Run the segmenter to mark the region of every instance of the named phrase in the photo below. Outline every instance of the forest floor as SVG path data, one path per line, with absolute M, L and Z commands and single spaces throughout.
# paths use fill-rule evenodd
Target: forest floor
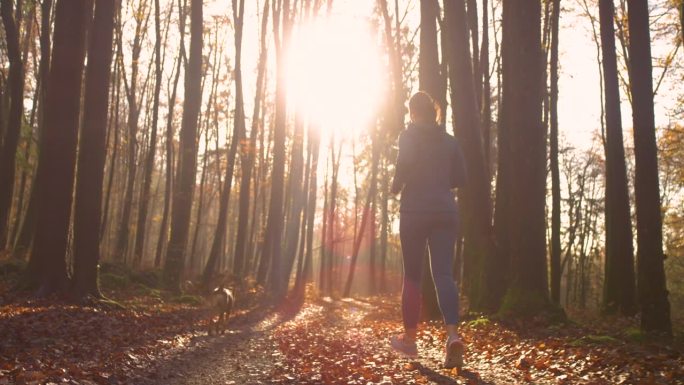
M 462 322 L 461 333 L 467 345 L 465 368 L 461 371 L 442 369 L 444 333 L 436 322 L 425 323 L 419 335 L 419 359 L 409 359 L 398 356 L 388 348 L 388 337 L 401 328 L 398 296 L 350 299 L 310 298 L 301 306 L 262 306 L 263 296 L 256 288 L 237 293 L 238 310 L 234 312 L 225 335 L 208 336 L 206 315 L 199 298 L 190 296 L 176 297 L 135 283 L 117 282 L 126 289 L 105 290 L 105 294 L 117 300 L 124 308 L 78 306 L 53 300 L 38 300 L 14 294 L 0 280 L 0 384 L 384 384 L 684 384 L 684 347 L 679 338 L 669 342 L 657 341 L 639 334 L 633 327 L 633 320 L 618 319 L 597 321 L 589 328 L 587 320 L 553 325 L 536 319 L 506 323 L 480 318 Z

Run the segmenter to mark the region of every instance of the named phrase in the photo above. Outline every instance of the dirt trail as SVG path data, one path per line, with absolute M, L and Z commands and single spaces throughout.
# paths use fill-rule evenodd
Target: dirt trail
M 186 343 L 168 351 L 156 364 L 134 379 L 136 384 L 349 384 L 372 385 L 409 384 L 611 384 L 647 383 L 652 384 L 679 384 L 684 376 L 684 359 L 679 351 L 665 345 L 649 345 L 629 343 L 613 338 L 597 338 L 591 336 L 592 331 L 571 324 L 566 326 L 527 324 L 521 327 L 507 326 L 485 320 L 475 321 L 462 325 L 461 330 L 467 348 L 465 357 L 466 365 L 462 371 L 442 369 L 444 332 L 439 322 L 426 323 L 421 326 L 418 343 L 420 356 L 417 360 L 400 357 L 388 348 L 388 337 L 399 332 L 401 327 L 399 305 L 395 298 L 374 298 L 367 300 L 319 300 L 307 303 L 297 312 L 284 313 L 264 310 L 236 317 L 230 324 L 230 332 L 223 336 L 208 337 L 205 331 L 195 332 Z
M 387 338 L 400 324 L 398 318 L 387 319 L 387 314 L 398 311 L 380 303 L 371 303 L 353 300 L 333 301 L 328 300 L 305 304 L 295 316 L 287 317 L 280 313 L 252 315 L 231 320 L 228 332 L 222 336 L 207 336 L 205 331 L 195 332 L 186 344 L 170 351 L 154 366 L 135 378 L 135 383 L 148 384 L 290 384 L 324 384 L 333 383 L 356 384 L 487 384 L 493 382 L 481 380 L 478 374 L 465 370 L 457 377 L 456 372 L 441 369 L 442 355 L 441 343 L 427 339 L 420 340 L 421 357 L 417 359 L 401 358 L 388 349 Z M 508 383 L 500 377 L 500 383 Z
M 135 378 L 135 383 L 144 384 L 183 384 L 192 385 L 233 384 L 238 385 L 269 384 L 273 366 L 273 360 L 279 353 L 271 338 L 271 332 L 279 318 L 277 314 L 269 314 L 264 309 L 229 320 L 229 327 L 225 334 L 216 336 L 208 336 L 206 330 L 199 330 L 190 335 L 187 343 L 169 351 L 151 367 Z

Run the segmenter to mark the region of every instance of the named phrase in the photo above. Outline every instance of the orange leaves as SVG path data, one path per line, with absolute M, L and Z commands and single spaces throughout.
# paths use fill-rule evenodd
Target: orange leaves
M 0 307 L 0 385 L 60 383 L 74 381 L 82 384 L 167 383 L 163 372 L 150 372 L 155 362 L 173 355 L 186 356 L 198 353 L 197 358 L 186 364 L 186 369 L 202 378 L 203 370 L 224 374 L 225 383 L 242 384 L 259 379 L 266 383 L 281 384 L 309 383 L 375 385 L 406 384 L 482 384 L 486 383 L 593 384 L 671 384 L 684 379 L 684 360 L 680 351 L 662 344 L 637 344 L 606 336 L 610 329 L 590 330 L 573 325 L 548 327 L 540 324 L 511 326 L 492 321 L 464 323 L 459 330 L 466 345 L 464 369 L 443 369 L 445 333 L 440 323 L 424 323 L 418 334 L 419 359 L 404 359 L 390 350 L 387 338 L 401 330 L 398 299 L 386 297 L 352 301 L 308 302 L 297 314 L 261 311 L 256 314 L 238 310 L 225 340 L 207 339 L 204 332 L 197 332 L 203 325 L 198 311 L 189 307 L 156 302 L 140 302 L 135 310 L 115 311 L 48 303 L 24 303 Z M 172 360 L 169 366 L 170 376 L 182 369 Z M 206 365 L 207 357 L 216 357 L 215 364 Z M 151 382 L 136 381 L 146 375 Z
M 110 377 L 126 378 L 133 372 L 146 367 L 164 350 L 182 346 L 187 342 L 187 333 L 194 328 L 198 320 L 197 312 L 185 306 L 156 304 L 142 306 L 145 311 L 123 310 L 109 310 L 43 301 L 24 301 L 0 308 L 0 321 L 4 325 L 0 329 L 0 383 L 32 384 L 59 383 L 74 381 L 83 384 L 99 384 L 110 383 Z

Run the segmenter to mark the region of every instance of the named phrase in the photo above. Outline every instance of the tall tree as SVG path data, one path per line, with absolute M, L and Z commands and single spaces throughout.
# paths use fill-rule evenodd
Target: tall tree
M 273 5 L 273 25 L 276 55 L 276 103 L 274 135 L 273 162 L 271 178 L 271 197 L 268 214 L 266 241 L 263 250 L 262 258 L 267 258 L 271 260 L 271 278 L 269 287 L 272 294 L 278 297 L 284 296 L 285 292 L 279 291 L 282 287 L 281 279 L 283 278 L 281 241 L 283 224 L 283 203 L 286 127 L 286 85 L 285 56 L 291 31 L 290 0 L 274 0 Z
M 305 254 L 302 268 L 298 273 L 294 293 L 300 298 L 304 298 L 305 284 L 313 280 L 313 235 L 317 193 L 318 189 L 318 163 L 320 148 L 320 135 L 316 127 L 310 125 L 308 134 L 309 150 L 309 155 L 310 161 L 309 165 L 308 186 L 305 185 L 308 189 L 305 220 Z
M 491 159 L 491 150 L 492 144 L 491 134 L 492 122 L 491 99 L 490 72 L 489 41 L 489 19 L 488 0 L 483 0 L 483 9 L 482 18 L 483 22 L 481 56 L 480 60 L 482 80 L 482 105 L 481 109 L 482 113 L 481 118 L 482 124 L 484 157 L 487 171 L 490 176 L 492 172 Z
M 133 196 L 137 166 L 138 136 L 140 110 L 139 101 L 142 97 L 138 96 L 138 84 L 139 66 L 143 40 L 146 33 L 149 16 L 147 1 L 140 1 L 134 11 L 136 24 L 131 51 L 131 65 L 130 84 L 124 74 L 123 80 L 128 102 L 128 136 L 127 140 L 128 146 L 128 169 L 125 194 L 122 204 L 123 211 L 116 237 L 115 256 L 116 260 L 125 261 L 128 252 L 129 236 L 131 232 L 130 223 L 130 218 L 133 206 Z M 123 32 L 119 30 L 119 50 L 123 49 Z M 119 57 L 122 62 L 120 65 L 123 72 L 124 67 L 123 62 L 123 53 L 119 51 Z
M 39 66 L 40 92 L 38 100 L 39 107 L 38 112 L 38 128 L 39 136 L 43 129 L 44 125 L 44 114 L 47 91 L 50 61 L 50 40 L 51 36 L 50 29 L 52 17 L 52 0 L 44 0 L 41 4 L 41 20 L 40 35 L 39 39 L 40 43 L 40 55 Z M 35 227 L 36 218 L 37 196 L 36 181 L 41 173 L 41 166 L 38 162 L 34 176 L 28 205 L 20 226 L 21 227 L 14 245 L 14 253 L 21 253 L 27 252 L 33 239 Z
M 439 58 L 437 26 L 437 21 L 440 11 L 438 0 L 421 0 L 420 5 L 420 32 L 419 67 L 419 88 L 429 93 L 437 102 L 444 113 L 446 107 L 446 84 L 445 80 L 442 76 Z M 442 114 L 442 122 L 445 114 Z
M 501 295 L 495 294 L 494 286 L 497 282 L 493 270 L 496 263 L 493 259 L 492 228 L 491 220 L 492 208 L 489 178 L 485 162 L 480 125 L 480 118 L 468 40 L 465 3 L 461 0 L 445 3 L 445 23 L 447 27 L 448 39 L 447 54 L 454 133 L 461 143 L 467 168 L 468 180 L 466 186 L 459 191 L 463 212 L 463 229 L 466 242 L 464 252 L 465 266 L 472 276 L 465 288 L 474 309 L 491 310 L 497 306 Z
M 8 80 L 10 103 L 6 128 L 4 134 L 0 129 L 0 143 L 2 147 L 0 151 L 0 186 L 0 250 L 4 249 L 7 241 L 9 228 L 9 216 L 12 204 L 12 194 L 15 182 L 15 161 L 24 113 L 23 101 L 24 95 L 24 65 L 20 51 L 19 20 L 15 20 L 13 13 L 12 0 L 1 0 L 0 5 L 0 13 L 4 27 L 7 46 L 7 54 L 10 66 Z M 16 7 L 17 15 L 21 15 L 22 1 L 19 0 Z
M 289 208 L 287 211 L 287 219 L 285 228 L 285 232 L 283 260 L 283 274 L 280 291 L 287 291 L 289 280 L 297 251 L 303 210 L 306 198 L 306 193 L 303 185 L 304 151 L 304 125 L 302 112 L 298 111 L 295 115 L 294 132 L 292 142 L 291 158 L 289 164 L 289 178 L 287 187 Z
M 203 37 L 203 0 L 191 0 L 190 7 L 190 44 L 188 64 L 185 76 L 185 99 L 180 134 L 180 146 L 178 166 L 178 178 L 177 187 L 173 194 L 171 231 L 166 260 L 164 266 L 164 278 L 166 286 L 175 291 L 180 291 L 180 277 L 182 272 L 184 252 L 187 244 L 193 193 L 195 185 L 197 154 L 197 146 L 196 142 L 198 121 L 201 99 L 202 55 Z
M 208 285 L 211 278 L 215 272 L 219 258 L 225 248 L 225 241 L 228 217 L 229 204 L 236 157 L 238 145 L 244 138 L 245 128 L 245 119 L 242 80 L 241 64 L 242 46 L 242 35 L 244 20 L 244 0 L 232 0 L 234 24 L 235 26 L 235 67 L 234 72 L 236 92 L 236 105 L 233 130 L 233 133 L 227 155 L 227 165 L 220 199 L 218 223 L 216 227 L 212 245 L 208 260 L 203 273 L 203 282 Z
M 143 177 L 143 181 L 140 198 L 140 205 L 139 209 L 136 230 L 136 236 L 134 244 L 134 263 L 141 264 L 143 256 L 145 237 L 145 228 L 148 211 L 152 173 L 156 153 L 157 139 L 157 129 L 159 113 L 159 106 L 162 76 L 162 60 L 161 49 L 162 39 L 159 0 L 154 0 L 154 12 L 155 38 L 154 55 L 155 77 L 152 112 L 152 118 L 150 143 L 144 166 Z
M 114 21 L 117 1 L 100 1 L 95 4 L 94 18 L 89 32 L 88 55 L 88 64 L 86 70 L 83 121 L 79 143 L 78 160 L 78 173 L 76 186 L 74 224 L 74 267 L 73 284 L 77 296 L 91 295 L 97 297 L 101 296 L 98 286 L 97 273 L 97 266 L 100 256 L 100 234 L 101 210 L 105 160 L 108 100 L 112 55 Z
M 606 235 L 605 244 L 604 311 L 610 314 L 620 312 L 625 315 L 632 315 L 635 310 L 635 286 L 634 257 L 628 187 L 622 129 L 619 84 L 616 53 L 614 22 L 614 7 L 613 0 L 599 0 L 599 9 L 602 58 L 605 100 L 606 135 L 605 140 L 606 175 L 605 188 L 605 227 Z
M 37 179 L 38 196 L 37 219 L 34 243 L 31 258 L 35 260 L 38 267 L 38 276 L 29 278 L 37 278 L 41 294 L 65 290 L 68 282 L 66 260 L 66 254 L 72 199 L 81 95 L 81 86 L 85 52 L 85 34 L 88 9 L 92 4 L 89 0 L 59 0 L 56 5 L 54 40 L 45 111 L 45 124 L 41 146 L 39 162 L 45 165 L 45 172 Z
M 561 221 L 560 183 L 559 154 L 558 142 L 559 138 L 558 127 L 558 56 L 559 36 L 560 0 L 553 0 L 551 4 L 551 24 L 550 33 L 551 37 L 550 80 L 549 100 L 550 120 L 549 138 L 552 200 L 551 225 L 551 255 L 550 259 L 551 275 L 551 299 L 557 305 L 560 301 L 561 261 L 560 263 L 561 247 L 561 237 L 560 233 Z
M 548 299 L 545 234 L 546 159 L 546 141 L 542 118 L 543 63 L 541 48 L 541 3 L 537 0 L 527 0 L 523 1 L 505 0 L 503 4 L 502 25 L 502 72 L 503 90 L 499 124 L 499 178 L 497 186 L 497 211 L 503 210 L 503 215 L 499 218 L 497 234 L 502 254 L 498 270 L 508 269 L 509 260 L 511 277 L 503 310 L 514 311 L 521 310 L 520 303 L 524 301 L 530 305 L 524 310 L 529 311 L 546 306 Z
M 180 34 L 179 54 L 176 60 L 177 65 L 175 75 L 173 79 L 173 86 L 169 85 L 171 92 L 168 99 L 168 106 L 166 130 L 166 141 L 165 190 L 163 211 L 158 240 L 155 255 L 154 267 L 160 267 L 162 258 L 162 252 L 169 235 L 168 220 L 171 207 L 171 197 L 174 184 L 174 146 L 173 142 L 174 134 L 174 109 L 176 102 L 177 90 L 181 72 L 184 67 L 186 61 L 185 46 L 185 31 L 187 0 L 178 0 L 179 14 L 179 21 L 178 26 Z
M 662 224 L 658 172 L 657 146 L 655 132 L 652 70 L 648 5 L 646 1 L 628 0 L 629 43 L 630 61 L 630 80 L 632 95 L 635 166 L 635 187 L 637 227 L 637 266 L 639 303 L 641 308 L 641 328 L 646 331 L 654 331 L 672 334 L 670 314 L 670 307 L 666 285 L 664 267 L 665 257 L 662 246 Z
M 261 107 L 264 92 L 267 58 L 267 49 L 266 40 L 269 12 L 269 1 L 264 1 L 261 24 L 260 46 L 257 70 L 256 88 L 249 141 L 247 146 L 243 146 L 241 153 L 241 176 L 238 219 L 235 248 L 233 271 L 237 276 L 241 276 L 245 268 L 246 260 L 247 240 L 250 198 L 252 171 L 256 154 L 256 142 L 259 131 L 259 127 L 264 123 L 260 121 Z M 251 219 L 255 221 L 256 217 Z
M 479 107 L 481 102 L 483 89 L 480 59 L 479 34 L 478 23 L 478 13 L 477 0 L 466 0 L 466 15 L 467 19 L 466 21 L 471 39 L 472 65 L 472 70 L 475 88 L 476 101 Z

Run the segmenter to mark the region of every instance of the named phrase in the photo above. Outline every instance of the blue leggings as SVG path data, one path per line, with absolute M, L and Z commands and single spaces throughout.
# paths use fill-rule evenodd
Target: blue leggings
M 444 319 L 445 324 L 457 324 L 459 316 L 459 300 L 458 289 L 453 278 L 452 271 L 455 242 L 458 234 L 458 214 L 454 212 L 422 213 L 403 212 L 400 217 L 400 235 L 403 257 L 404 275 L 402 295 L 402 312 L 405 329 L 416 329 L 419 320 L 421 304 L 421 282 L 426 243 L 429 247 L 431 271 L 437 294 L 439 306 Z

